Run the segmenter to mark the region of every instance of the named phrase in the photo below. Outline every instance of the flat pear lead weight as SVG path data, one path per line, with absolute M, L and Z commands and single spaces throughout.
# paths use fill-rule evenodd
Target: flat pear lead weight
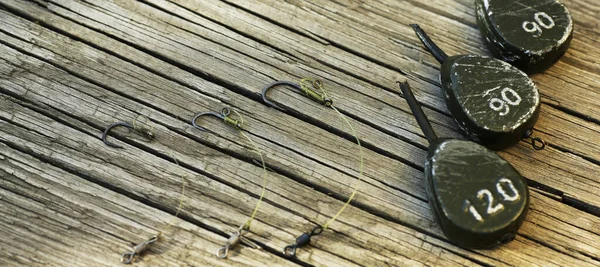
M 509 163 L 492 151 L 474 142 L 451 139 L 438 139 L 430 124 L 414 96 L 407 82 L 399 84 L 401 89 L 416 119 L 429 143 L 428 153 L 424 172 L 426 181 L 425 186 L 429 202 L 437 222 L 448 239 L 461 247 L 479 249 L 492 248 L 512 241 L 526 217 L 529 207 L 529 193 L 527 185 L 523 177 Z
M 537 87 L 525 73 L 507 63 L 497 59 L 475 55 L 462 55 L 448 57 L 427 35 L 417 24 L 412 25 L 421 41 L 442 65 L 440 78 L 449 111 L 463 132 L 474 141 L 492 149 L 501 149 L 509 147 L 526 138 L 531 139 L 532 130 L 539 117 L 540 109 L 540 97 Z M 536 142 L 532 142 L 537 150 Z
M 554 64 L 567 50 L 573 37 L 573 21 L 568 8 L 557 0 L 475 0 L 476 7 L 477 21 L 483 38 L 489 50 L 494 56 L 507 62 L 526 72 L 532 72 L 544 70 Z

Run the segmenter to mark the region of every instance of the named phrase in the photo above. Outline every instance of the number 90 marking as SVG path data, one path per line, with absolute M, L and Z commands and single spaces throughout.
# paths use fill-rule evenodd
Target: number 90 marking
M 516 106 L 521 103 L 522 99 L 517 92 L 512 89 L 507 87 L 503 89 L 501 93 L 502 99 L 496 98 L 492 98 L 489 102 L 489 106 L 492 110 L 497 111 L 502 111 L 498 114 L 501 116 L 507 115 L 510 111 L 509 105 Z M 510 92 L 511 98 L 506 94 Z
M 544 12 L 539 12 L 533 15 L 536 22 L 524 21 L 522 25 L 522 28 L 527 32 L 531 33 L 535 33 L 534 36 L 536 38 L 541 36 L 543 31 L 542 28 L 549 29 L 553 28 L 555 25 L 555 23 L 551 16 Z

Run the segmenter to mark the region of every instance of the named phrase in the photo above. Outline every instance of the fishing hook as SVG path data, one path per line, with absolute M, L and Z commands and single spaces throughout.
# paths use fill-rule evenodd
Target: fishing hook
M 192 125 L 196 128 L 203 131 L 209 131 L 195 123 L 200 117 L 205 116 L 213 116 L 223 120 L 226 124 L 231 126 L 237 129 L 241 129 L 242 127 L 242 123 L 237 120 L 233 119 L 229 117 L 230 112 L 230 108 L 226 107 L 225 107 L 221 110 L 221 114 L 213 111 L 209 112 L 205 112 L 197 114 L 192 120 Z
M 288 85 L 293 87 L 299 90 L 303 94 L 309 98 L 321 104 L 330 107 L 334 102 L 329 98 L 305 86 L 300 85 L 292 82 L 286 81 L 278 81 L 267 85 L 263 89 L 261 94 L 264 102 L 268 105 L 276 108 L 281 111 L 284 111 L 284 109 L 269 100 L 266 96 L 268 90 L 278 85 Z M 314 80 L 312 84 L 316 88 L 320 88 L 322 85 L 322 81 L 318 80 Z
M 154 138 L 155 137 L 151 130 L 143 128 L 137 128 L 133 125 L 126 122 L 117 122 L 108 126 L 103 133 L 102 137 L 102 141 L 107 145 L 116 148 L 123 148 L 122 146 L 114 144 L 114 143 L 107 141 L 107 137 L 111 129 L 115 127 L 120 126 L 126 127 L 134 130 L 143 136 L 150 140 Z

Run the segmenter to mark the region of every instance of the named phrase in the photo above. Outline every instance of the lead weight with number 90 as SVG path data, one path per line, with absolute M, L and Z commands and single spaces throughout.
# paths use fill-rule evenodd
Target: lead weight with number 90
M 429 143 L 429 149 L 425 169 L 426 190 L 430 205 L 437 221 L 448 239 L 460 246 L 467 248 L 490 248 L 512 241 L 525 218 L 529 208 L 529 193 L 527 185 L 523 177 L 507 162 L 495 153 L 484 147 L 473 142 L 453 139 L 439 139 L 436 135 L 411 91 L 407 82 L 399 84 L 401 89 L 416 119 Z
M 448 108 L 461 129 L 473 140 L 491 149 L 502 149 L 513 145 L 525 138 L 531 138 L 531 132 L 540 114 L 540 97 L 537 87 L 525 73 L 507 63 L 497 59 L 475 55 L 462 55 L 448 57 L 427 35 L 417 24 L 412 25 L 420 39 L 438 61 L 442 63 L 440 79 L 445 93 Z M 532 142 L 535 149 L 543 149 L 545 143 L 538 138 L 534 138 Z M 538 142 L 542 143 L 538 147 Z
M 557 0 L 475 0 L 477 21 L 483 37 L 490 51 L 497 57 L 525 71 L 530 72 L 543 70 L 551 66 L 567 51 L 573 36 L 573 23 L 571 15 L 567 8 Z

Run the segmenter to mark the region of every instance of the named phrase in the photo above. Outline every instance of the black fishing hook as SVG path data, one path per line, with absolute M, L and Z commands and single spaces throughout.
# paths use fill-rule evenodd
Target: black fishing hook
M 304 233 L 297 238 L 295 243 L 287 246 L 283 249 L 283 252 L 284 256 L 291 258 L 296 256 L 296 249 L 304 246 L 310 243 L 312 235 L 313 236 L 317 236 L 321 234 L 324 230 L 323 226 L 320 226 L 320 225 L 315 227 L 309 232 Z
M 103 133 L 102 137 L 102 141 L 107 145 L 116 148 L 123 148 L 122 146 L 114 144 L 114 143 L 107 141 L 107 137 L 111 129 L 115 127 L 120 126 L 126 127 L 130 129 L 133 129 L 140 134 L 150 140 L 154 138 L 155 137 L 151 130 L 150 130 L 143 128 L 138 129 L 131 124 L 130 124 L 126 122 L 117 122 L 108 126 Z
M 267 91 L 272 88 L 278 85 L 288 85 L 293 87 L 299 90 L 303 94 L 309 98 L 321 104 L 330 107 L 334 102 L 329 98 L 311 89 L 301 85 L 292 82 L 286 81 L 278 81 L 267 85 L 263 89 L 261 94 L 264 102 L 268 105 L 276 108 L 281 111 L 284 111 L 284 108 L 281 107 L 270 101 L 266 96 Z M 322 82 L 319 80 L 314 80 L 312 85 L 316 88 L 320 88 L 322 86 Z
M 203 131 L 209 131 L 195 123 L 200 117 L 205 116 L 213 116 L 223 120 L 226 124 L 231 126 L 237 129 L 241 129 L 242 127 L 242 123 L 237 120 L 233 119 L 229 117 L 230 112 L 230 108 L 226 107 L 225 107 L 221 110 L 221 114 L 213 111 L 209 112 L 205 112 L 197 114 L 192 120 L 192 125 L 196 128 Z

